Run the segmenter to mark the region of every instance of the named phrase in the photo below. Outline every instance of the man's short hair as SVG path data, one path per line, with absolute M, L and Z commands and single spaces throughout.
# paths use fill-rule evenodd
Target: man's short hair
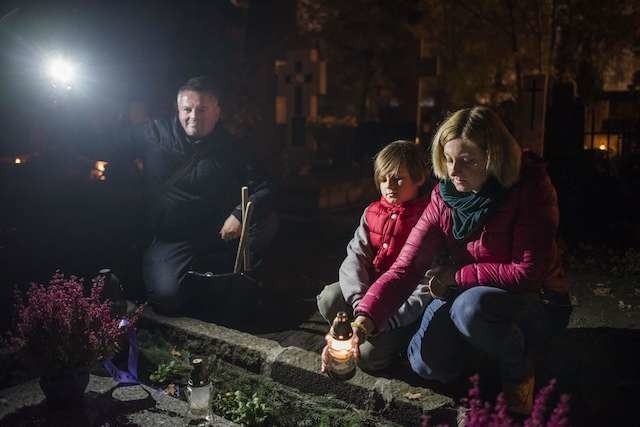
M 402 140 L 397 140 L 384 147 L 376 156 L 374 162 L 374 181 L 377 186 L 384 180 L 387 175 L 397 174 L 398 170 L 404 166 L 412 180 L 416 182 L 426 177 L 430 174 L 426 150 L 423 146 L 410 141 Z
M 192 91 L 209 95 L 214 97 L 220 102 L 220 92 L 219 87 L 216 81 L 210 76 L 203 75 L 201 76 L 193 77 L 188 80 L 179 87 L 178 93 L 185 91 Z

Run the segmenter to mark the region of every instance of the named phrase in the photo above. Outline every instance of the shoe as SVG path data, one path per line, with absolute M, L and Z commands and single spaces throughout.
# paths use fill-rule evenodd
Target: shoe
M 519 383 L 503 383 L 503 391 L 507 406 L 508 411 L 518 415 L 522 415 L 527 416 L 532 412 L 534 393 L 535 375 L 529 375 Z

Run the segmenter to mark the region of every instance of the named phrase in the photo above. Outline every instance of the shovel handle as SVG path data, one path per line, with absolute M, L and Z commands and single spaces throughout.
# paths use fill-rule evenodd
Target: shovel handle
M 237 252 L 234 269 L 234 273 L 241 273 L 243 257 L 247 241 L 248 235 L 249 224 L 253 208 L 253 204 L 250 200 L 247 204 L 245 213 L 243 217 L 242 229 Z
M 242 217 L 243 227 L 245 223 L 249 225 L 251 224 L 247 220 L 247 205 L 249 201 L 249 190 L 247 186 L 243 186 L 241 189 L 241 199 L 242 213 Z M 245 246 L 242 253 L 244 269 L 245 271 L 250 264 L 249 255 L 246 245 Z

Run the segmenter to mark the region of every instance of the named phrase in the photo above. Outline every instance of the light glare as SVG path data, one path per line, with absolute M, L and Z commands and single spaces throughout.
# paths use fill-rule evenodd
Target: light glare
M 68 88 L 70 88 L 73 79 L 75 75 L 75 69 L 73 65 L 67 61 L 63 59 L 58 57 L 51 60 L 48 66 L 48 72 L 49 76 L 52 80 L 52 84 L 55 86 L 62 85 Z

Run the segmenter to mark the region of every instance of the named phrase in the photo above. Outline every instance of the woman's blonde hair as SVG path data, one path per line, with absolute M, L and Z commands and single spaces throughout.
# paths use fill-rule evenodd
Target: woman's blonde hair
M 374 165 L 374 181 L 377 186 L 384 180 L 387 175 L 396 174 L 401 167 L 404 166 L 412 180 L 416 182 L 428 177 L 429 173 L 428 158 L 425 147 L 406 140 L 396 140 L 385 147 L 375 156 Z
M 461 109 L 450 115 L 439 128 L 434 137 L 431 149 L 432 162 L 434 174 L 440 179 L 449 179 L 444 154 L 444 145 L 451 140 L 460 139 L 474 144 L 487 154 L 487 163 L 486 167 L 489 174 L 494 176 L 505 188 L 511 187 L 518 179 L 520 172 L 522 150 L 512 135 L 506 128 L 499 116 L 487 107 L 481 106 L 476 106 L 471 108 Z

